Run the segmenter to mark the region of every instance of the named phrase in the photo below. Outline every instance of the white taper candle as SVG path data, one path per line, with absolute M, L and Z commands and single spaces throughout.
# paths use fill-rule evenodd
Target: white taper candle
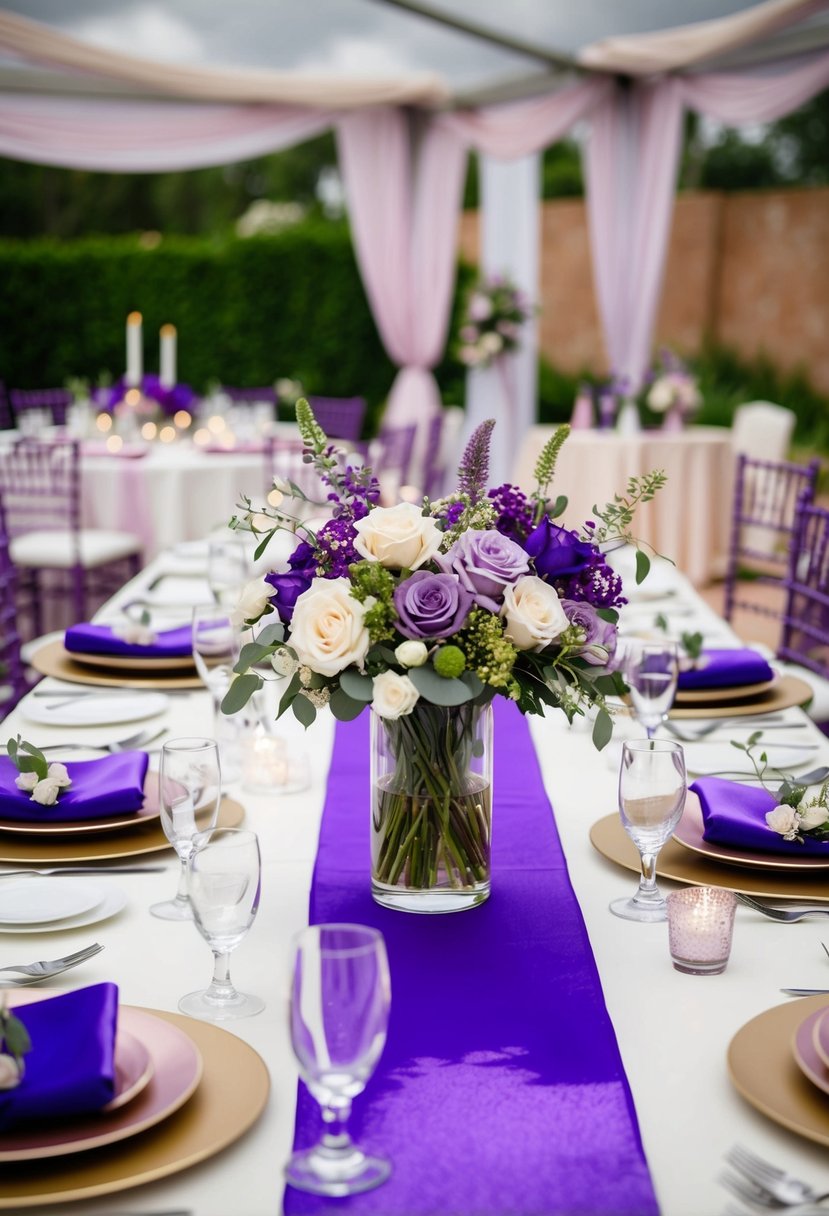
M 177 382 L 177 370 L 176 366 L 177 346 L 177 331 L 175 326 L 171 324 L 164 324 L 160 330 L 160 382 L 163 388 L 173 388 Z
M 126 385 L 131 387 L 140 385 L 143 373 L 142 317 L 138 311 L 128 314 L 126 328 L 126 368 L 125 381 Z

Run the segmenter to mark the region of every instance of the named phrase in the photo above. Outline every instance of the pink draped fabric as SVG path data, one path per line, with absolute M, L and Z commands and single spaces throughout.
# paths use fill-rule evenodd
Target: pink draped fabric
M 771 122 L 798 108 L 816 94 L 829 86 L 829 53 L 822 53 L 782 70 L 729 73 L 711 73 L 683 78 L 680 82 L 682 99 L 686 106 L 731 125 L 759 122 Z
M 21 95 L 0 93 L 0 155 L 20 160 L 107 172 L 147 172 L 188 169 L 224 164 L 277 151 L 315 136 L 332 125 L 334 112 L 275 105 L 220 105 L 180 102 L 132 101 Z

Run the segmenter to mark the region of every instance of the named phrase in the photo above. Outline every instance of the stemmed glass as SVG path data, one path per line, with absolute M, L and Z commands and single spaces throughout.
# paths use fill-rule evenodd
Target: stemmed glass
M 169 920 L 192 920 L 193 915 L 188 894 L 187 864 L 194 848 L 196 835 L 216 825 L 221 794 L 221 776 L 218 749 L 215 740 L 200 737 L 168 740 L 162 747 L 159 778 L 159 799 L 162 829 L 178 854 L 181 865 L 179 884 L 175 899 L 151 905 L 150 911 L 154 916 Z
M 199 836 L 189 862 L 189 889 L 195 924 L 213 952 L 214 972 L 209 988 L 188 994 L 179 1001 L 179 1009 L 186 1014 L 214 1021 L 221 1021 L 251 1016 L 265 1008 L 264 1001 L 257 996 L 238 992 L 230 979 L 229 955 L 243 939 L 257 914 L 261 888 L 261 860 L 258 838 L 254 832 L 240 829 L 215 829 Z
M 667 719 L 676 691 L 678 676 L 678 651 L 675 643 L 637 643 L 628 653 L 625 666 L 625 676 L 628 684 L 636 718 L 645 729 L 648 738 L 652 739 L 660 725 Z
M 392 1168 L 383 1158 L 368 1156 L 351 1141 L 346 1129 L 353 1097 L 362 1092 L 374 1069 L 385 1045 L 390 1003 L 390 980 L 384 940 L 378 931 L 362 925 L 331 924 L 311 926 L 296 937 L 290 1010 L 292 1044 L 302 1078 L 321 1109 L 325 1130 L 318 1144 L 293 1154 L 284 1171 L 289 1185 L 321 1195 L 340 1197 L 374 1188 L 386 1180 Z
M 249 552 L 244 539 L 240 533 L 214 537 L 208 543 L 207 581 L 209 588 L 217 604 L 226 609 L 233 608 L 243 587 L 251 579 L 251 564 Z
M 681 744 L 672 741 L 649 739 L 628 741 L 623 744 L 619 784 L 619 808 L 623 826 L 640 852 L 641 874 L 638 888 L 633 897 L 617 899 L 610 904 L 610 911 L 625 919 L 640 921 L 661 921 L 667 919 L 666 903 L 655 883 L 656 861 L 659 852 L 674 831 L 683 813 L 686 795 L 686 775 L 684 754 Z
M 238 753 L 239 733 L 242 727 L 241 721 L 224 715 L 221 710 L 221 703 L 233 677 L 233 669 L 239 658 L 241 635 L 231 616 L 221 607 L 200 605 L 194 608 L 192 624 L 192 651 L 197 672 L 209 690 L 213 699 L 214 719 L 213 733 L 219 744 L 225 781 L 231 782 L 241 777 L 241 758 Z

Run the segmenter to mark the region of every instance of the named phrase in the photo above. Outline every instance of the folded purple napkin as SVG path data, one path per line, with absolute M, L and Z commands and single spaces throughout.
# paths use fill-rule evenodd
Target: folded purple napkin
M 748 648 L 729 649 L 707 649 L 703 651 L 697 667 L 680 673 L 678 681 L 678 689 L 687 691 L 722 688 L 733 688 L 762 682 L 773 679 L 774 672 L 768 662 L 755 650 Z
M 35 1121 L 66 1119 L 99 1110 L 115 1095 L 115 1040 L 118 1010 L 118 987 L 111 983 L 102 983 L 14 1009 L 15 1015 L 26 1025 L 31 1041 L 31 1050 L 25 1057 L 25 1073 L 17 1088 L 0 1091 L 0 1130 Z
M 64 645 L 67 651 L 82 654 L 95 654 L 119 656 L 130 658 L 165 658 L 192 657 L 192 642 L 191 627 L 188 625 L 158 632 L 155 641 L 147 646 L 131 643 L 118 636 L 110 626 L 82 623 L 71 627 L 65 631 Z
M 8 757 L 0 756 L 0 818 L 32 822 L 63 822 L 91 820 L 117 814 L 136 812 L 142 807 L 144 799 L 143 789 L 149 758 L 146 752 L 130 751 L 95 759 L 67 763 L 66 768 L 73 784 L 61 790 L 57 802 L 51 806 L 45 806 L 31 799 L 30 794 L 14 785 L 19 771 Z
M 829 841 L 819 841 L 805 837 L 803 843 L 788 841 L 768 827 L 764 815 L 778 804 L 775 796 L 764 789 L 742 785 L 718 777 L 705 777 L 699 779 L 688 787 L 696 793 L 700 801 L 704 825 L 703 835 L 705 840 L 747 850 L 799 856 L 810 855 L 829 855 Z

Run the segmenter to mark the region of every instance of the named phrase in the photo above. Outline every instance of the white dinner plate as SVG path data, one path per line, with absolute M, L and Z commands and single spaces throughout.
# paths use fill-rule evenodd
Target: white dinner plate
M 105 725 L 142 720 L 164 712 L 168 704 L 168 697 L 162 693 L 137 692 L 133 694 L 119 690 L 109 691 L 105 689 L 70 700 L 74 691 L 69 689 L 64 693 L 56 692 L 54 702 L 51 697 L 36 698 L 29 696 L 21 703 L 21 711 L 28 720 L 42 725 L 85 726 Z
M 95 924 L 110 918 L 123 909 L 127 902 L 125 892 L 120 888 L 107 883 L 100 886 L 100 898 L 96 906 L 84 912 L 59 920 L 33 924 L 22 924 L 0 923 L 0 936 L 14 934 L 50 933 L 68 930 Z M 77 882 L 75 878 L 66 878 L 66 882 Z M 11 882 L 11 879 L 3 879 L 2 882 Z M 45 879 L 42 881 L 58 881 L 54 879 Z
M 7 878 L 0 880 L 0 925 L 39 925 L 81 915 L 97 907 L 103 901 L 105 890 L 98 885 L 68 878 L 30 876 L 17 878 Z
M 754 775 L 755 769 L 747 754 L 732 746 L 728 740 L 723 741 L 684 744 L 686 767 L 689 774 L 700 776 L 723 773 Z M 791 770 L 815 768 L 820 762 L 818 758 L 820 744 L 791 746 L 785 744 L 766 743 L 755 747 L 754 752 L 759 762 L 760 755 L 764 752 L 767 757 L 767 765 L 769 769 Z M 774 773 L 767 773 L 766 778 L 774 783 Z

